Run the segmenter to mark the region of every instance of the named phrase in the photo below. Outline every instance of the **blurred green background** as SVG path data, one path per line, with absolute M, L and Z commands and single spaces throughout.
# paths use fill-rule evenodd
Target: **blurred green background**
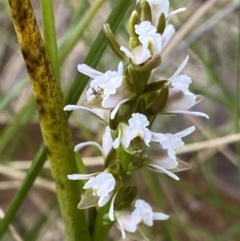
M 139 188 L 138 197 L 149 201 L 154 208 L 170 215 L 170 219 L 164 222 L 155 222 L 153 228 L 147 231 L 150 241 L 240 241 L 240 235 L 240 125 L 240 60 L 239 1 L 221 0 L 170 0 L 171 8 L 187 7 L 187 11 L 174 16 L 170 21 L 176 28 L 176 35 L 163 53 L 163 63 L 154 73 L 152 81 L 170 77 L 188 53 L 190 60 L 183 72 L 191 77 L 193 82 L 190 87 L 193 92 L 204 96 L 204 100 L 192 109 L 207 113 L 211 119 L 183 116 L 167 117 L 159 116 L 155 122 L 154 129 L 163 132 L 176 132 L 195 124 L 197 130 L 189 137 L 184 139 L 186 145 L 179 153 L 179 157 L 192 165 L 191 169 L 179 174 L 181 179 L 177 182 L 164 175 L 155 175 L 144 170 L 135 175 L 133 180 Z M 42 141 L 38 118 L 32 95 L 31 86 L 18 44 L 9 11 L 8 1 L 0 0 L 0 140 L 0 217 L 4 215 L 14 195 L 20 186 Z M 64 93 L 67 93 L 77 73 L 77 64 L 82 63 L 92 44 L 115 3 L 113 0 L 77 0 L 63 1 L 53 1 L 61 70 L 61 83 Z M 46 162 L 42 171 L 17 214 L 11 227 L 4 237 L 4 241 L 18 240 L 55 241 L 64 240 L 64 231 L 57 203 L 54 184 L 52 180 L 48 162 Z M 81 112 L 74 112 L 69 120 L 76 144 L 82 141 L 93 140 L 100 142 L 105 127 L 90 114 Z M 103 164 L 94 148 L 85 148 L 81 153 L 89 172 L 103 169 Z M 119 60 L 108 47 L 97 67 L 100 71 L 116 70 Z M 128 37 L 127 22 L 131 9 L 129 9 L 117 30 L 116 35 L 122 45 L 127 46 Z M 39 1 L 31 1 L 41 29 L 42 29 L 41 14 Z M 114 227 L 111 231 L 111 241 L 121 240 L 120 232 Z M 78 104 L 83 104 L 85 97 L 84 93 Z

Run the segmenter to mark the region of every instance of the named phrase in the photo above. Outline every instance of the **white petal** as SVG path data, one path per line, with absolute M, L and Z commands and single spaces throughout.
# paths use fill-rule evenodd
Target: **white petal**
M 126 47 L 122 46 L 121 45 L 120 49 L 123 53 L 124 52 L 127 57 L 133 60 L 133 55 L 132 54 Z
M 118 222 L 118 226 L 121 232 L 122 238 L 125 239 L 126 237 L 126 233 L 123 227 L 123 225 L 120 219 L 119 221 L 118 219 L 117 224 Z
M 197 116 L 202 117 L 207 117 L 205 118 L 209 119 L 209 116 L 204 113 L 200 112 L 188 111 L 184 111 L 178 110 L 180 111 L 167 111 L 167 114 L 185 114 Z
M 144 45 L 140 45 L 136 47 L 132 50 L 132 56 L 133 56 L 132 60 L 134 64 L 139 65 L 145 63 L 150 57 L 151 59 L 152 54 L 151 54 L 149 49 L 145 46 Z
M 113 141 L 111 136 L 111 132 L 109 126 L 107 126 L 103 135 L 102 140 L 102 146 L 104 157 L 106 157 L 110 151 L 112 147 Z
M 160 213 L 154 212 L 153 213 L 153 220 L 165 220 L 169 218 L 169 217 L 170 216 L 163 213 L 162 213 L 158 212 Z
M 111 202 L 109 210 L 109 218 L 112 222 L 113 221 L 115 220 L 114 215 L 114 202 L 117 195 L 117 192 L 116 192 L 111 201 Z
M 169 91 L 169 96 L 166 104 L 162 112 L 168 113 L 170 111 L 174 112 L 175 111 L 183 110 L 187 110 L 194 106 L 194 105 L 198 103 L 198 96 L 192 95 L 184 95 L 184 93 L 180 90 L 174 88 L 170 88 Z
M 121 133 L 121 129 L 119 129 L 119 133 L 117 138 L 114 140 L 113 145 L 114 150 L 115 149 L 119 147 L 120 145 Z
M 128 211 L 120 211 L 116 213 L 117 225 L 117 226 L 120 230 L 122 235 L 122 238 L 125 238 L 126 236 L 126 234 L 125 229 L 128 232 L 134 233 L 135 232 L 137 228 L 137 224 L 132 220 L 131 213 Z
M 130 99 L 125 99 L 121 101 L 120 101 L 115 108 L 111 111 L 110 118 L 110 119 L 114 119 L 116 114 L 118 110 L 121 106 L 123 104 L 129 100 Z
M 175 32 L 175 30 L 173 26 L 174 25 L 167 25 L 162 36 L 162 49 L 164 49 L 171 39 Z
M 122 75 L 123 73 L 123 62 L 119 62 L 118 67 L 118 71 L 117 72 Z
M 103 207 L 111 198 L 113 196 L 110 195 L 108 196 L 100 196 L 98 203 L 99 208 L 100 207 Z
M 162 167 L 162 168 L 167 169 L 172 169 L 177 167 L 178 165 L 178 161 L 175 159 L 171 158 L 168 156 L 168 152 L 165 150 L 160 150 L 162 151 L 158 151 L 154 157 L 151 157 L 151 161 L 147 162 L 147 164 L 151 164 Z
M 132 218 L 137 224 L 141 222 L 142 220 L 146 225 L 151 226 L 153 225 L 152 213 L 153 214 L 151 206 L 146 202 L 143 200 L 139 199 L 135 201 L 135 209 L 132 214 Z
M 168 79 L 169 81 L 175 77 L 179 75 L 186 65 L 188 61 L 189 57 L 187 56 L 183 62 L 181 64 L 175 73 Z
M 173 16 L 178 13 L 185 11 L 187 9 L 184 7 L 182 8 L 178 8 L 180 9 L 175 10 L 167 15 L 166 20 L 168 20 Z
M 92 109 L 88 107 L 75 105 L 68 105 L 66 106 L 65 106 L 63 110 L 65 111 L 80 110 L 84 110 L 88 111 L 92 113 L 98 117 L 103 121 L 107 123 L 108 123 L 109 115 L 110 111 L 109 110 L 101 109 Z
M 98 171 L 97 173 L 89 174 L 75 174 L 67 175 L 68 179 L 71 180 L 86 180 L 91 178 L 92 177 L 97 175 L 98 174 L 100 173 Z
M 92 78 L 96 78 L 98 76 L 102 75 L 103 73 L 96 70 L 85 64 L 79 64 L 77 67 L 79 72 Z
M 103 149 L 102 148 L 98 143 L 91 141 L 87 142 L 84 142 L 79 144 L 75 146 L 74 151 L 76 152 L 86 146 L 92 145 L 95 146 L 103 153 Z
M 154 165 L 150 164 L 146 166 L 153 171 L 162 173 L 166 174 L 176 180 L 180 180 L 178 179 L 180 178 L 171 172 L 167 170 L 166 169 L 159 166 Z
M 191 133 L 195 131 L 195 126 L 190 126 L 192 127 L 187 128 L 184 130 L 175 134 L 175 136 L 177 136 L 181 138 L 191 134 Z

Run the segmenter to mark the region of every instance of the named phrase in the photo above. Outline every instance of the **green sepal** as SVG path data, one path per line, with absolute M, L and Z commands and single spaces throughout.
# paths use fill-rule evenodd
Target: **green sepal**
M 143 94 L 145 94 L 149 93 L 154 92 L 161 89 L 163 86 L 163 85 L 167 83 L 167 81 L 165 80 L 161 80 L 163 81 L 159 81 L 151 83 L 147 85 L 143 92 Z
M 161 55 L 162 54 L 158 53 L 154 55 L 151 58 L 143 64 L 142 65 L 138 65 L 132 64 L 132 65 L 134 69 L 135 70 L 141 72 L 145 71 L 149 71 L 158 67 L 161 63 Z
M 146 110 L 146 103 L 145 99 L 141 98 L 140 97 L 138 104 L 138 105 L 135 112 L 136 113 L 144 114 L 145 116 Z
M 98 196 L 94 196 L 92 195 L 93 191 L 92 189 L 87 189 L 83 195 L 81 199 L 81 200 L 77 206 L 78 209 L 86 209 L 88 208 L 97 206 L 98 204 L 99 197 Z
M 126 75 L 129 76 L 129 80 L 131 83 L 134 89 L 134 91 L 136 94 L 137 95 L 142 92 L 143 88 L 142 84 L 136 72 L 137 71 L 134 71 L 131 65 L 128 65 L 126 69 Z
M 147 106 L 147 112 L 152 115 L 154 116 L 158 114 L 164 107 L 166 104 L 168 97 L 169 91 L 168 87 L 168 83 L 166 82 L 162 87 L 153 102 L 152 102 L 148 105 Z
M 149 4 L 146 0 L 140 0 L 136 6 L 136 10 L 139 16 L 141 22 L 142 21 L 147 21 L 151 22 L 152 20 L 151 8 Z
M 108 167 L 107 170 L 109 173 L 113 174 L 118 183 L 118 187 L 120 187 L 124 185 L 129 181 L 129 177 L 128 176 L 124 170 L 120 161 L 121 160 L 116 160 L 113 164 Z
M 131 164 L 133 166 L 128 165 L 130 166 L 128 167 L 132 169 L 132 171 L 135 171 L 143 167 L 144 161 L 145 161 L 145 157 L 142 155 L 145 153 L 141 153 L 141 155 L 136 155 Z
M 128 61 L 128 58 L 126 56 L 120 49 L 121 46 L 120 45 L 113 34 L 109 25 L 109 23 L 108 25 L 107 23 L 103 25 L 103 31 L 108 42 L 108 43 L 112 50 L 118 57 L 126 62 Z
M 143 152 L 144 149 L 146 145 L 145 144 L 142 139 L 138 138 L 140 137 L 135 137 L 137 138 L 134 138 L 131 142 L 129 146 L 129 147 L 125 150 L 129 153 L 133 155 L 137 155 Z
M 134 185 L 134 187 L 128 187 L 124 189 L 119 191 L 119 195 L 117 197 L 115 201 L 115 210 L 121 210 L 130 208 L 133 201 L 136 197 L 137 193 L 137 189 Z
M 165 29 L 166 25 L 166 19 L 164 14 L 162 13 L 158 20 L 157 28 L 157 32 L 162 35 Z
M 90 108 L 93 108 L 104 109 L 102 106 L 102 100 L 103 100 L 101 96 L 96 96 L 98 97 L 94 96 L 96 97 L 92 99 L 92 100 L 84 102 L 84 105 Z
M 191 165 L 190 164 L 183 161 L 179 159 L 177 159 L 178 163 L 178 166 L 175 168 L 174 169 L 170 169 L 171 172 L 178 172 L 190 169 L 191 167 Z
M 128 168 L 129 165 L 132 161 L 134 157 L 132 157 L 134 156 L 130 154 L 124 149 L 123 145 L 121 145 L 116 149 L 117 153 L 117 157 L 121 162 L 122 167 L 126 173 Z
M 123 122 L 128 120 L 132 113 L 134 113 L 138 103 L 138 99 L 133 99 L 135 100 L 130 100 L 123 104 L 118 110 L 116 114 L 114 119 L 109 119 L 109 125 L 111 129 L 116 130 L 118 127 L 119 123 Z
M 140 40 L 139 42 L 138 36 L 135 31 L 135 27 L 134 26 L 140 23 L 140 20 L 137 12 L 134 10 L 132 13 L 128 22 L 128 28 L 130 36 L 129 42 L 129 46 L 130 50 L 134 48 L 139 45 L 140 45 Z
M 108 166 L 112 165 L 114 161 L 115 163 L 116 159 L 116 150 L 113 148 L 112 148 L 105 159 L 105 168 L 108 168 Z

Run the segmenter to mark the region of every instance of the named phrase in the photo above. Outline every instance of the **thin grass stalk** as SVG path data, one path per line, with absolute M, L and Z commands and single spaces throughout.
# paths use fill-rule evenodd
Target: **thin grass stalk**
M 67 178 L 67 174 L 72 173 L 76 170 L 75 156 L 73 150 L 73 144 L 70 130 L 68 126 L 66 114 L 63 111 L 64 104 L 62 91 L 59 83 L 54 74 L 46 52 L 45 48 L 35 17 L 31 4 L 29 0 L 22 1 L 18 0 L 9 0 L 11 13 L 18 40 L 23 56 L 32 84 L 40 121 L 40 125 L 48 157 L 51 163 L 51 171 L 56 184 L 57 194 L 61 213 L 65 226 L 65 232 L 67 240 L 71 241 L 84 240 L 88 241 L 90 238 L 83 210 L 75 210 L 80 196 L 78 184 L 70 182 Z
M 58 53 L 58 49 L 56 36 L 55 23 L 54 17 L 53 4 L 51 0 L 40 0 L 41 12 L 42 16 L 43 30 L 44 41 L 47 54 L 53 69 L 55 75 L 57 80 L 60 80 L 60 71 Z
M 96 0 L 98 1 L 94 1 L 92 6 L 79 22 L 78 24 L 70 29 L 69 32 L 63 40 L 61 41 L 59 51 L 59 55 L 60 63 L 62 64 L 68 55 L 74 47 L 81 37 L 86 29 L 87 24 L 93 19 L 97 12 L 101 7 L 106 0 Z M 46 1 L 48 0 L 44 0 Z

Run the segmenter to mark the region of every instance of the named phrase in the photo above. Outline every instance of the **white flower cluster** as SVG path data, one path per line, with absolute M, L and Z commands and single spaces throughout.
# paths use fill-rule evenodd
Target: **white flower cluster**
M 138 199 L 134 201 L 136 196 L 135 189 L 128 187 L 128 176 L 143 166 L 153 171 L 166 174 L 176 180 L 180 179 L 173 173 L 189 168 L 188 164 L 181 161 L 176 157 L 175 151 L 184 145 L 182 138 L 190 134 L 195 130 L 194 126 L 174 134 L 168 133 L 158 133 L 151 131 L 151 125 L 156 115 L 173 114 L 187 114 L 209 118 L 206 114 L 188 110 L 200 101 L 203 97 L 194 95 L 188 88 L 192 81 L 189 76 L 180 74 L 188 62 L 188 55 L 170 79 L 147 83 L 152 69 L 157 68 L 161 63 L 161 52 L 170 41 L 175 31 L 172 25 L 167 23 L 174 14 L 185 11 L 185 7 L 169 13 L 169 0 L 137 0 L 137 6 L 129 19 L 130 33 L 129 48 L 116 44 L 117 40 L 111 41 L 113 35 L 107 27 L 105 33 L 114 52 L 127 63 L 120 62 L 117 71 L 109 71 L 102 73 L 84 64 L 78 65 L 78 71 L 92 78 L 89 88 L 86 93 L 86 106 L 67 105 L 63 110 L 86 110 L 91 112 L 101 120 L 107 126 L 102 139 L 102 146 L 92 141 L 79 144 L 75 147 L 75 152 L 88 145 L 94 145 L 102 152 L 106 168 L 102 173 L 86 174 L 72 174 L 67 177 L 72 180 L 88 180 L 83 187 L 86 191 L 77 207 L 82 209 L 97 206 L 101 207 L 107 204 L 109 205 L 109 219 L 116 222 L 124 239 L 127 232 L 133 233 L 137 231 L 139 222 L 149 226 L 153 226 L 153 220 L 167 220 L 168 215 L 153 212 L 149 204 L 142 200 Z M 119 158 L 117 149 L 131 156 L 128 160 Z M 128 205 L 122 208 L 121 201 L 121 195 L 125 195 L 125 204 L 128 200 Z M 140 11 L 145 11 L 143 15 Z M 146 7 L 137 7 L 141 5 Z

